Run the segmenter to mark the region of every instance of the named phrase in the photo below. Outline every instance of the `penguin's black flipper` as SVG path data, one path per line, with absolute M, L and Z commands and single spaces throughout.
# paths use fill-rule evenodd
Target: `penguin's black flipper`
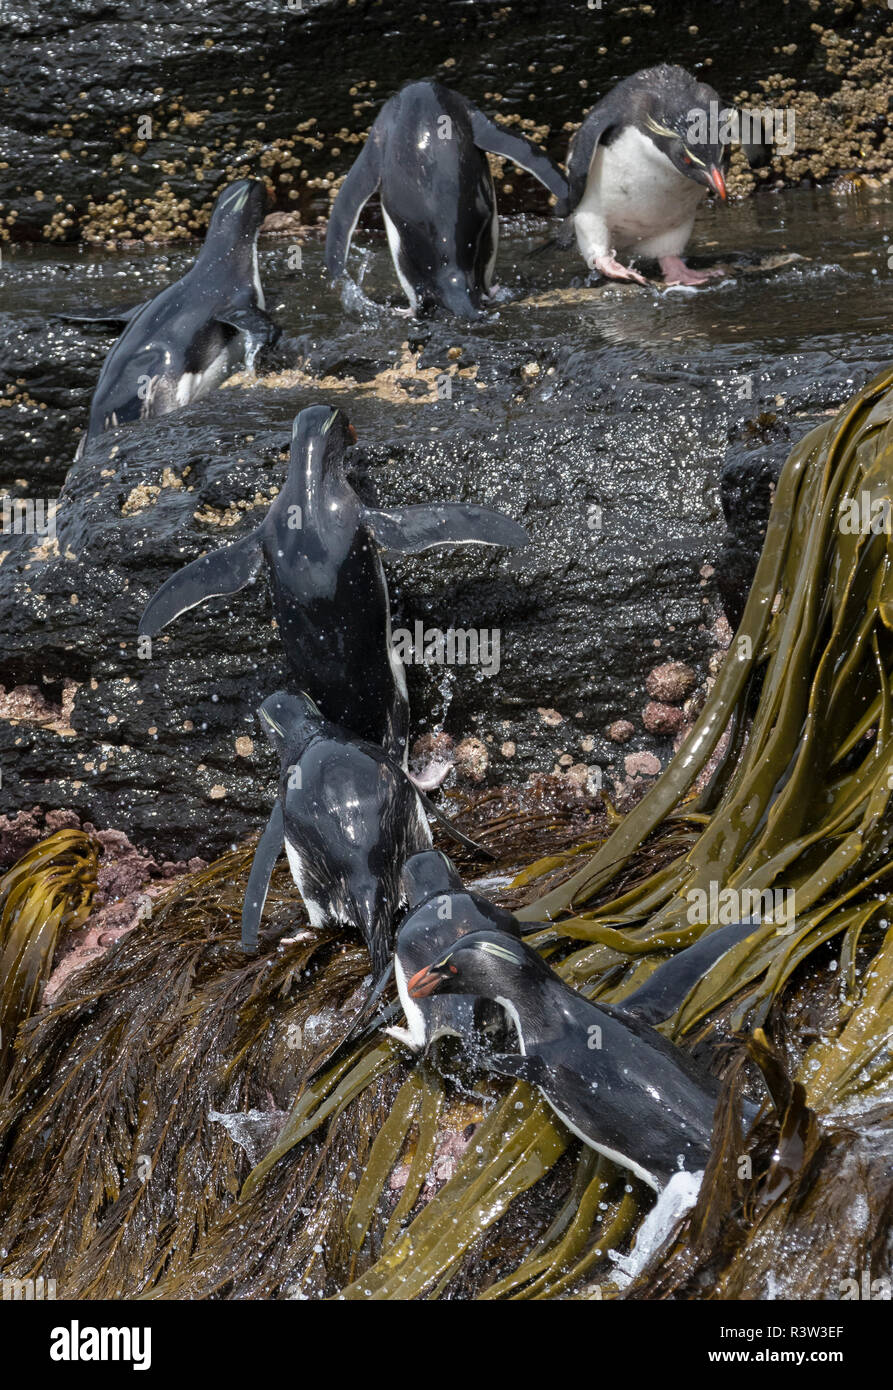
M 545 1078 L 545 1065 L 540 1057 L 511 1053 L 490 1053 L 485 1056 L 485 1063 L 487 1067 L 501 1075 L 525 1081 L 534 1086 L 541 1086 Z
M 209 598 L 233 594 L 247 585 L 259 572 L 263 558 L 258 533 L 253 531 L 248 536 L 199 558 L 175 573 L 162 585 L 146 606 L 138 626 L 139 636 L 153 636 L 177 617 Z
M 61 312 L 52 316 L 66 322 L 103 324 L 124 326 L 132 320 L 150 301 L 143 301 L 131 307 L 117 307 L 109 309 L 87 309 L 76 312 Z
M 566 209 L 555 209 L 560 213 L 564 211 L 571 212 L 577 207 L 585 193 L 590 167 L 598 145 L 602 139 L 616 122 L 617 114 L 611 99 L 615 92 L 605 101 L 592 109 L 572 139 L 567 163 L 568 173 L 568 204 Z
M 215 314 L 216 321 L 234 328 L 244 335 L 248 344 L 249 354 L 252 358 L 261 347 L 275 342 L 282 330 L 265 311 L 256 306 L 245 306 L 223 310 Z
M 461 503 L 457 504 L 414 505 L 382 511 L 365 508 L 364 520 L 381 549 L 395 553 L 417 553 L 442 545 L 479 544 L 519 548 L 527 545 L 530 536 L 522 526 L 497 510 L 479 505 Z
M 495 861 L 498 857 L 483 846 L 474 841 L 458 829 L 455 825 L 418 787 L 413 784 L 415 791 L 427 812 L 437 820 L 454 840 L 467 849 L 490 860 Z
M 379 186 L 381 175 L 381 153 L 378 134 L 373 124 L 365 144 L 342 184 L 330 213 L 325 246 L 325 266 L 330 279 L 336 280 L 344 273 L 349 249 L 358 218 L 363 207 Z
M 612 1007 L 616 1012 L 630 1015 L 644 1023 L 653 1024 L 663 1021 L 673 1015 L 693 988 L 722 956 L 755 931 L 759 923 L 750 921 L 729 924 L 702 936 L 692 945 L 657 967 L 646 981 L 628 997 Z
M 513 163 L 530 173 L 561 201 L 567 198 L 567 181 L 545 153 L 525 137 L 514 134 L 491 120 L 476 108 L 469 107 L 474 142 L 480 150 L 510 159 Z
M 284 818 L 281 800 L 277 797 L 267 824 L 257 845 L 243 904 L 241 936 L 242 949 L 247 953 L 253 953 L 257 951 L 259 927 L 273 869 L 283 847 L 284 839 Z

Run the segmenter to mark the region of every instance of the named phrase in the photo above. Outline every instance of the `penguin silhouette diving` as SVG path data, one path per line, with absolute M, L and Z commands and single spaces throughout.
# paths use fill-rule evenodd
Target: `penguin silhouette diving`
M 211 597 L 233 594 L 245 587 L 266 564 L 271 580 L 274 612 L 288 660 L 301 685 L 331 721 L 383 747 L 399 761 L 405 760 L 409 713 L 404 668 L 392 646 L 389 598 L 380 552 L 418 553 L 437 546 L 471 544 L 517 547 L 527 544 L 527 531 L 499 511 L 472 504 L 429 504 L 379 510 L 364 505 L 346 478 L 346 453 L 357 436 L 341 411 L 320 404 L 304 409 L 294 420 L 288 474 L 283 487 L 260 526 L 242 538 L 196 560 L 169 578 L 149 602 L 139 623 L 139 635 L 153 635 L 182 614 Z
M 720 956 L 754 930 L 754 922 L 723 927 L 657 968 L 643 986 L 619 1005 L 593 1004 L 565 983 L 530 945 L 503 932 L 483 931 L 463 936 L 437 961 L 422 968 L 406 981 L 407 994 L 416 1002 L 440 995 L 478 996 L 501 1005 L 513 1025 L 520 1051 L 495 1054 L 478 1048 L 478 1057 L 488 1069 L 535 1085 L 564 1124 L 587 1145 L 626 1168 L 659 1193 L 677 1172 L 701 1173 L 708 1161 L 718 1084 L 652 1026 L 676 1010 L 692 986 Z M 747 1106 L 749 1119 L 757 1107 Z
M 77 457 L 102 433 L 118 426 L 172 412 L 214 389 L 244 362 L 250 370 L 260 347 L 275 340 L 279 331 L 267 314 L 259 274 L 256 239 L 265 215 L 266 194 L 263 182 L 249 178 L 228 185 L 217 199 L 202 249 L 191 269 L 180 279 L 150 300 L 127 310 L 63 315 L 74 321 L 125 323 L 125 328 L 104 361 L 91 403 L 88 428 L 78 444 Z
M 494 123 L 458 93 L 430 80 L 409 84 L 383 105 L 361 151 L 339 191 L 330 216 L 325 252 L 327 272 L 334 281 L 344 273 L 348 251 L 360 211 L 378 189 L 392 261 L 413 314 L 426 314 L 438 308 L 460 318 L 476 318 L 491 287 L 498 246 L 498 220 L 495 193 L 485 151 L 507 158 L 532 174 L 557 198 L 565 198 L 567 183 L 548 157 L 531 142 Z
M 575 239 L 586 264 L 610 279 L 648 283 L 640 273 L 617 261 L 618 251 L 658 260 L 666 283 L 695 286 L 723 273 L 717 270 L 692 270 L 682 260 L 698 209 L 709 189 L 726 201 L 725 173 L 729 162 L 729 143 L 721 143 L 722 120 L 728 113 L 716 92 L 680 67 L 665 64 L 638 72 L 621 82 L 590 111 L 571 141 L 568 159 L 568 218 L 557 240 L 567 246 Z

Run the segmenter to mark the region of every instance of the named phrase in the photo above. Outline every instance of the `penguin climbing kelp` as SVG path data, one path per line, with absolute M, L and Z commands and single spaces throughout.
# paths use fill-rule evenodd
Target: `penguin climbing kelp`
M 441 851 L 420 852 L 407 860 L 401 876 L 408 909 L 398 928 L 394 952 L 394 970 L 398 993 L 406 1018 L 407 1028 L 391 1027 L 386 1031 L 416 1052 L 424 1049 L 446 1031 L 466 1038 L 470 1020 L 465 1017 L 450 1024 L 449 1014 L 453 1011 L 453 997 L 416 1000 L 409 993 L 407 982 L 433 960 L 439 959 L 462 936 L 483 930 L 502 931 L 519 940 L 523 929 L 511 912 L 495 905 L 482 895 L 466 888 L 452 861 Z M 527 932 L 538 930 L 540 924 L 529 924 Z
M 658 260 L 667 284 L 698 285 L 722 273 L 716 270 L 695 271 L 681 259 L 692 232 L 696 211 L 709 190 L 726 200 L 725 174 L 729 161 L 729 144 L 720 140 L 727 111 L 716 92 L 680 67 L 664 64 L 638 72 L 621 82 L 590 111 L 571 141 L 568 160 L 568 218 L 558 240 L 569 246 L 574 238 L 586 264 L 608 278 L 648 283 L 640 273 L 617 261 L 618 251 Z
M 425 966 L 406 981 L 407 992 L 414 1003 L 439 995 L 478 996 L 501 1005 L 515 1029 L 519 1052 L 494 1053 L 478 1046 L 477 1056 L 483 1065 L 499 1074 L 525 1080 L 538 1089 L 565 1125 L 588 1145 L 629 1170 L 659 1192 L 678 1171 L 699 1172 L 707 1166 L 718 1084 L 651 1025 L 676 1010 L 690 989 L 713 963 L 756 928 L 751 922 L 724 927 L 687 950 L 661 965 L 643 986 L 620 1005 L 593 1004 L 564 982 L 530 945 L 503 932 L 483 931 L 460 937 L 440 959 Z M 746 1106 L 749 1119 L 756 1107 Z
M 452 998 L 414 999 L 409 993 L 407 981 L 451 948 L 460 937 L 484 930 L 504 932 L 516 939 L 541 929 L 541 923 L 520 923 L 510 911 L 495 904 L 481 894 L 465 886 L 454 864 L 444 852 L 433 850 L 416 854 L 405 863 L 402 877 L 407 906 L 406 913 L 398 928 L 394 953 L 394 970 L 399 996 L 407 1022 L 407 1028 L 393 1027 L 385 1030 L 414 1051 L 426 1049 L 441 1033 L 450 1032 L 468 1040 L 468 1023 L 466 1014 L 454 1027 L 448 1023 Z
M 332 722 L 382 746 L 401 762 L 405 759 L 409 717 L 404 669 L 391 643 L 389 598 L 380 552 L 418 553 L 441 545 L 474 544 L 515 547 L 527 544 L 527 531 L 499 511 L 472 504 L 429 504 L 378 510 L 364 505 L 346 478 L 346 452 L 356 436 L 343 413 L 326 405 L 304 409 L 294 420 L 288 476 L 283 487 L 260 526 L 246 536 L 192 562 L 165 582 L 147 605 L 139 625 L 139 635 L 154 635 L 177 617 L 210 597 L 233 594 L 247 585 L 266 563 L 272 587 L 274 611 L 286 654 L 300 684 Z
M 325 248 L 326 267 L 333 281 L 344 273 L 350 243 L 362 208 L 378 189 L 393 264 L 413 313 L 421 314 L 439 308 L 458 317 L 477 318 L 492 283 L 498 240 L 498 220 L 495 193 L 485 151 L 505 157 L 534 175 L 556 198 L 566 197 L 566 181 L 545 154 L 525 138 L 494 123 L 459 94 L 433 81 L 411 82 L 387 102 L 376 117 L 363 148 L 340 189 L 331 212 Z
M 244 362 L 250 369 L 259 348 L 275 339 L 279 331 L 266 313 L 258 266 L 257 238 L 265 213 L 266 194 L 263 182 L 248 178 L 229 185 L 218 197 L 201 252 L 187 274 L 149 301 L 127 310 L 63 316 L 76 321 L 123 322 L 126 327 L 104 361 L 91 403 L 88 429 L 78 445 L 77 457 L 99 434 L 124 424 L 168 413 L 213 390 Z
M 309 697 L 281 691 L 265 699 L 258 712 L 261 725 L 280 759 L 279 791 L 271 818 L 255 853 L 243 908 L 242 939 L 245 950 L 256 950 L 258 928 L 273 867 L 284 844 L 292 874 L 313 926 L 340 924 L 356 929 L 366 942 L 376 974 L 388 964 L 396 915 L 403 898 L 401 871 L 407 857 L 431 846 L 431 834 L 419 794 L 400 766 L 377 745 L 357 738 L 325 719 Z

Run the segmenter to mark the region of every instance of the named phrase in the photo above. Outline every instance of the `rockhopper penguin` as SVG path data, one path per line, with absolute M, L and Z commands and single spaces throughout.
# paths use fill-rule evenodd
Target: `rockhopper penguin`
M 568 162 L 568 203 L 559 209 L 570 213 L 558 241 L 569 246 L 574 238 L 587 265 L 608 278 L 648 283 L 641 274 L 618 261 L 618 251 L 657 260 L 667 284 L 698 285 L 722 273 L 716 270 L 698 271 L 687 268 L 682 256 L 691 235 L 697 209 L 709 190 L 726 200 L 725 172 L 729 162 L 729 145 L 720 141 L 726 109 L 715 91 L 680 67 L 665 64 L 638 72 L 621 82 L 591 110 L 571 141 Z

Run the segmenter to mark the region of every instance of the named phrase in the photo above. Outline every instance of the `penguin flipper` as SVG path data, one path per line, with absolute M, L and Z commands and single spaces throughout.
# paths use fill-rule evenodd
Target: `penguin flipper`
M 455 825 L 418 787 L 413 784 L 415 791 L 426 811 L 441 824 L 449 835 L 458 843 L 467 849 L 488 859 L 495 861 L 497 856 L 486 848 L 473 840 L 458 829 Z
M 585 192 L 591 164 L 600 142 L 616 122 L 616 113 L 612 105 L 604 103 L 591 111 L 571 141 L 567 164 L 568 172 L 568 198 L 567 211 L 573 211 L 581 201 Z M 559 207 L 558 212 L 564 211 Z
M 532 1086 L 542 1086 L 546 1069 L 540 1057 L 511 1053 L 493 1053 L 486 1056 L 486 1066 L 501 1075 L 525 1081 Z
M 127 325 L 150 301 L 143 301 L 131 307 L 118 307 L 107 309 L 87 309 L 75 312 L 60 312 L 53 316 L 65 322 L 119 325 Z
M 269 819 L 256 848 L 243 904 L 241 934 L 242 949 L 247 953 L 257 952 L 259 927 L 273 869 L 282 849 L 284 840 L 284 815 L 280 800 L 277 796 Z
M 478 544 L 519 548 L 527 545 L 530 537 L 524 528 L 503 513 L 494 509 L 474 504 L 457 504 L 415 505 L 383 511 L 364 508 L 364 520 L 381 549 L 395 553 L 418 553 L 441 545 Z
M 233 594 L 245 587 L 258 574 L 263 556 L 258 533 L 253 532 L 242 539 L 199 558 L 172 575 L 148 602 L 139 623 L 137 634 L 153 636 L 177 617 L 209 598 Z
M 256 351 L 259 347 L 274 342 L 282 330 L 267 313 L 257 306 L 230 307 L 215 314 L 216 321 L 234 328 L 243 334 L 249 342 L 249 349 Z
M 560 200 L 566 199 L 568 190 L 566 180 L 547 155 L 527 138 L 513 133 L 499 125 L 475 108 L 470 108 L 469 113 L 471 120 L 474 142 L 480 150 L 510 159 L 513 163 L 530 173 Z
M 365 204 L 379 186 L 381 175 L 381 152 L 378 134 L 373 126 L 363 147 L 340 188 L 330 213 L 325 246 L 325 266 L 331 280 L 336 280 L 344 273 L 348 253 L 358 218 Z
M 612 1006 L 617 1012 L 633 1016 L 640 1022 L 654 1024 L 670 1018 L 678 1009 L 692 989 L 727 952 L 754 932 L 760 924 L 755 921 L 750 920 L 726 925 L 700 937 L 695 943 L 659 965 L 642 985 L 624 1000 Z

